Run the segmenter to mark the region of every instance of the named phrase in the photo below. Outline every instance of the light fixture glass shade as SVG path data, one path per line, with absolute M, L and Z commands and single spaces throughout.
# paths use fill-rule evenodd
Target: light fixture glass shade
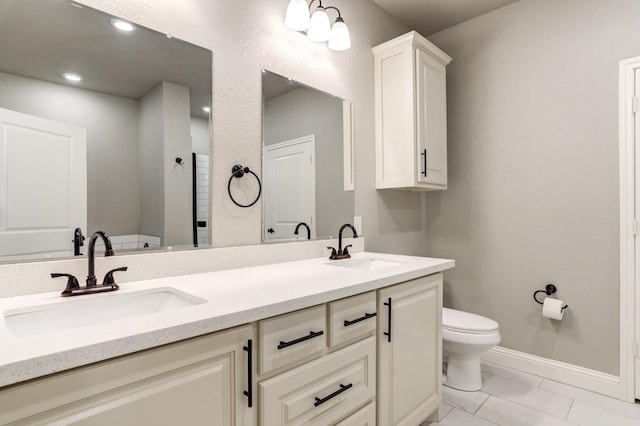
M 315 42 L 326 42 L 330 38 L 331 28 L 329 18 L 324 8 L 319 6 L 310 18 L 309 27 L 307 35 L 309 39 Z
M 341 17 L 338 17 L 332 28 L 328 44 L 329 49 L 336 51 L 343 51 L 349 49 L 351 46 L 349 30 Z
M 307 29 L 309 25 L 310 16 L 309 11 L 307 4 L 305 0 L 290 0 L 286 13 L 285 18 L 285 26 L 293 30 L 299 31 L 303 31 Z

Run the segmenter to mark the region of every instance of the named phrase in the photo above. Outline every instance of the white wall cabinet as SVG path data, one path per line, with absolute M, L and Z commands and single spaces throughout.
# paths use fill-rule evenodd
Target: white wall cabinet
M 378 299 L 378 363 L 378 421 L 380 425 L 399 426 L 416 426 L 436 412 L 441 401 L 441 364 L 442 360 L 441 339 L 442 273 L 429 276 L 379 290 Z
M 443 190 L 447 188 L 447 131 L 446 108 L 446 65 L 452 60 L 449 56 L 419 34 L 414 31 L 389 41 L 373 48 L 375 65 L 376 189 L 431 190 Z
M 257 426 L 255 383 L 255 376 L 247 374 L 250 360 L 255 372 L 255 326 L 245 326 L 240 328 L 228 330 L 76 369 L 4 389 L 0 393 L 0 424 L 21 425 L 67 425 L 108 426 L 120 424 L 181 425 Z M 243 393 L 249 390 L 250 381 L 254 407 L 248 407 L 248 396 Z M 246 349 L 250 339 L 253 352 L 252 357 Z

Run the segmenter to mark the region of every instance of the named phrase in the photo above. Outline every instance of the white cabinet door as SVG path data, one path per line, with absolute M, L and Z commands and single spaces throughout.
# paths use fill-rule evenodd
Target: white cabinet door
M 416 49 L 416 82 L 417 152 L 416 159 L 418 163 L 416 168 L 418 172 L 417 179 L 419 183 L 439 185 L 446 189 L 447 181 L 447 150 L 446 95 L 446 70 L 444 65 L 422 50 Z
M 79 227 L 86 233 L 87 212 L 86 130 L 75 126 L 0 108 L 0 255 L 5 259 L 42 258 L 48 255 L 73 255 L 73 239 L 75 227 Z
M 254 378 L 248 375 L 250 357 L 255 372 L 255 354 L 251 358 L 245 348 L 250 340 L 255 343 L 255 327 L 247 326 L 146 351 L 47 377 L 0 391 L 0 424 L 113 426 L 111 425 L 177 425 L 256 426 L 255 401 L 250 409 L 245 391 L 251 390 L 256 401 Z
M 442 273 L 429 276 L 379 290 L 378 301 L 378 352 L 379 356 L 378 381 L 378 420 L 381 425 L 390 425 L 414 426 L 421 423 L 438 409 L 441 399 L 441 295 Z

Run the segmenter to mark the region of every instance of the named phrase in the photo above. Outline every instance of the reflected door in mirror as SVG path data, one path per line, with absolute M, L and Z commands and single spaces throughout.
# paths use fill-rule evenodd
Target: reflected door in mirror
M 264 233 L 263 241 L 273 241 L 293 238 L 296 225 L 301 222 L 306 222 L 311 228 L 311 238 L 315 238 L 315 152 L 315 138 L 313 134 L 293 140 L 270 145 L 263 147 L 264 169 L 264 228 L 268 231 Z
M 0 196 L 0 255 L 5 259 L 20 259 L 73 254 L 73 236 L 76 226 L 86 230 L 87 209 L 86 130 L 82 128 L 35 116 L 0 108 Z

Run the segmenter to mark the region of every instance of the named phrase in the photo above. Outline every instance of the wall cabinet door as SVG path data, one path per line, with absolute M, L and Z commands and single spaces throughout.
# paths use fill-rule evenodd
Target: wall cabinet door
M 438 408 L 441 401 L 441 301 L 442 273 L 429 276 L 379 290 L 378 297 L 378 366 L 378 424 L 391 425 L 415 426 L 431 416 Z
M 254 378 L 248 375 L 250 359 L 255 372 L 255 358 L 243 349 L 255 343 L 255 327 L 247 326 L 149 350 L 40 379 L 0 391 L 0 424 L 27 424 L 32 425 L 67 424 L 92 426 L 124 424 L 175 425 L 240 425 L 253 426 L 257 424 L 256 409 L 248 406 L 248 397 L 243 393 L 249 390 L 249 379 L 255 392 Z
M 446 66 L 452 59 L 419 34 L 414 31 L 374 47 L 376 158 L 376 189 L 442 190 L 447 188 L 446 77 Z
M 447 145 L 446 100 L 446 73 L 445 66 L 423 50 L 416 48 L 416 125 L 417 167 L 417 180 L 419 184 L 439 186 L 446 190 L 447 184 Z

